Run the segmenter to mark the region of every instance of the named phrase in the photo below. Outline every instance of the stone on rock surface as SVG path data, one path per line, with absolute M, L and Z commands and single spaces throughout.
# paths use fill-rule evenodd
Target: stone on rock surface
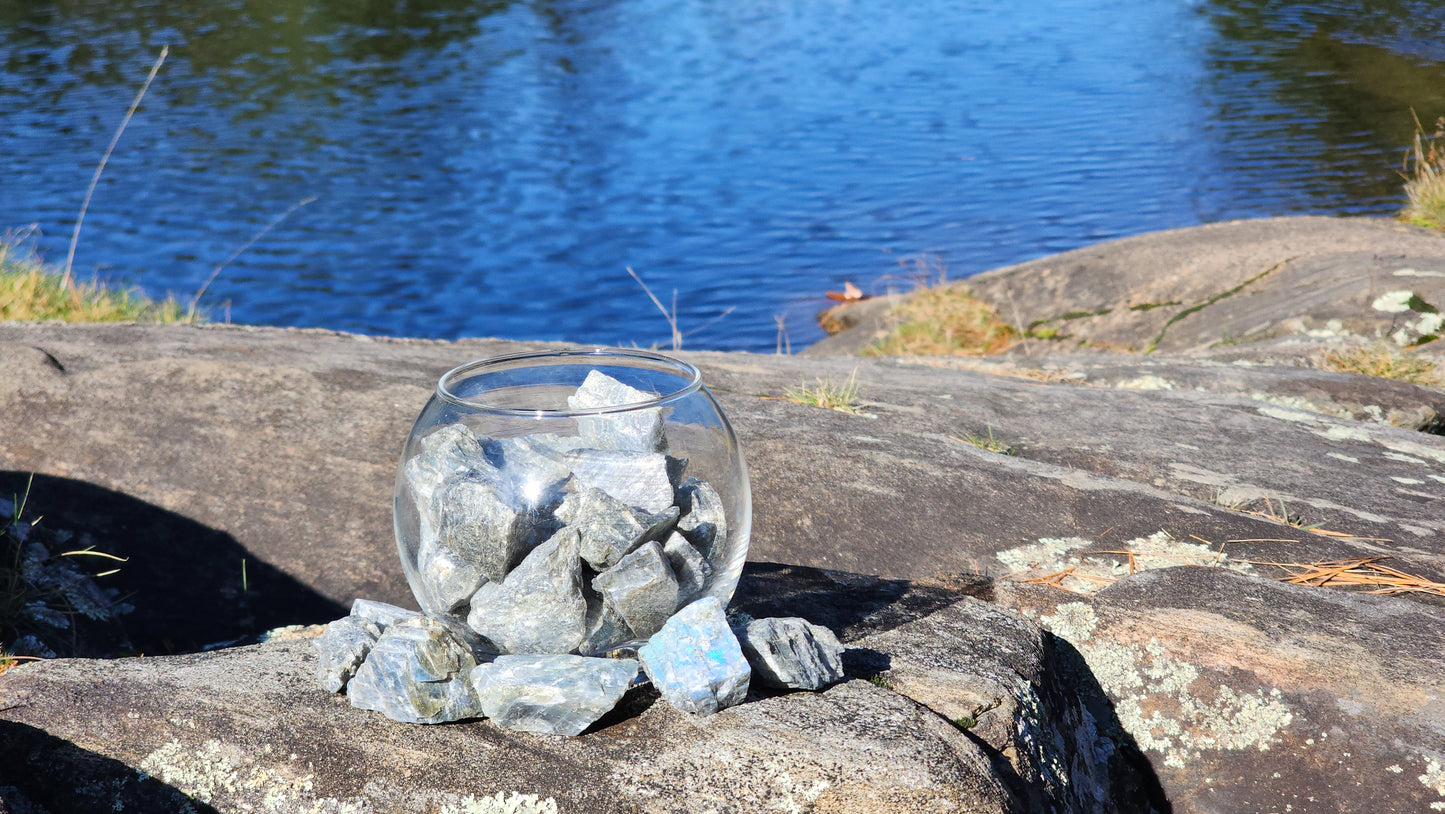
M 682 513 L 677 525 L 678 530 L 695 546 L 705 554 L 709 553 L 715 541 L 726 539 L 727 529 L 726 517 L 722 500 L 714 488 L 705 481 L 691 476 L 683 481 L 676 490 L 677 503 Z
M 601 571 L 611 567 L 645 540 L 660 538 L 678 519 L 678 509 L 674 506 L 654 515 L 630 507 L 600 489 L 588 488 L 581 492 L 569 494 L 556 511 L 556 516 L 569 525 L 576 527 L 582 534 L 580 549 L 581 556 L 596 570 Z
M 350 616 L 374 622 L 384 628 L 418 614 L 414 611 L 379 601 L 357 598 L 353 602 L 350 612 Z
M 755 619 L 737 632 L 740 645 L 752 668 L 754 677 L 765 685 L 787 689 L 819 690 L 844 678 L 842 655 L 844 648 L 832 631 L 797 617 Z
M 507 653 L 567 653 L 576 649 L 586 636 L 587 603 L 582 591 L 580 559 L 578 553 L 580 534 L 573 528 L 564 528 L 529 554 L 503 581 L 485 583 L 472 598 L 467 623 L 472 630 L 488 639 Z
M 347 685 L 347 695 L 352 706 L 379 712 L 398 722 L 426 724 L 448 722 L 480 715 L 480 708 L 469 681 L 469 675 L 476 662 L 471 650 L 437 620 L 418 614 L 388 627 L 372 647 L 370 654 Z
M 679 587 L 661 547 L 655 542 L 649 542 L 621 559 L 614 567 L 599 574 L 592 580 L 592 588 L 602 595 L 605 602 L 623 618 L 630 629 L 639 637 L 647 637 L 659 630 L 678 606 Z
M 743 701 L 748 693 L 750 669 L 736 637 L 728 625 L 722 605 L 715 597 L 705 597 L 678 611 L 638 652 L 643 668 L 664 699 L 677 709 L 705 716 Z
M 501 655 L 493 662 L 479 665 L 471 671 L 470 678 L 484 713 L 500 726 L 513 730 L 573 736 L 579 734 L 613 708 L 630 686 L 639 669 L 638 661 L 628 659 L 590 658 L 572 655 L 529 655 Z
M 668 457 L 662 454 L 615 450 L 579 449 L 566 453 L 565 459 L 578 481 L 585 487 L 600 489 L 625 504 L 653 514 L 661 513 L 674 504 L 674 490 L 668 467 Z
M 661 408 L 646 408 L 624 412 L 578 417 L 577 421 L 580 436 L 588 446 L 599 449 L 622 450 L 641 452 L 666 452 L 666 442 Z M 657 395 L 633 388 L 597 370 L 592 370 L 574 395 L 568 397 L 568 406 L 574 410 L 597 409 L 643 403 L 656 399 Z
M 475 562 L 439 543 L 435 537 L 423 537 L 417 558 L 417 570 L 423 593 L 418 599 L 428 613 L 440 615 L 453 613 L 465 605 L 480 586 L 489 581 Z
M 317 680 L 330 692 L 341 692 L 364 662 L 382 632 L 382 626 L 374 622 L 354 616 L 348 616 L 328 623 L 322 633 L 312 640 L 317 656 L 316 672 Z
M 464 425 L 457 423 L 440 427 L 420 440 L 421 450 L 405 464 L 406 477 L 416 505 L 424 510 L 431 505 L 434 491 L 450 478 L 472 472 L 490 473 L 495 469 L 485 458 L 482 445 L 473 433 Z
M 433 506 L 433 514 L 437 522 L 435 539 L 422 539 L 422 553 L 429 553 L 441 561 L 427 569 L 427 562 L 420 562 L 423 572 L 430 570 L 446 580 L 435 587 L 448 589 L 448 594 L 460 589 L 465 582 L 471 581 L 472 592 L 481 584 L 480 576 L 491 581 L 501 581 L 524 553 L 518 515 L 496 483 L 471 477 L 453 479 L 437 491 Z
M 593 599 L 588 603 L 587 628 L 586 637 L 576 651 L 583 656 L 602 656 L 612 649 L 634 638 L 634 634 L 620 615 L 600 599 Z
M 686 604 L 699 596 L 705 588 L 713 572 L 711 566 L 703 555 L 679 533 L 674 532 L 668 536 L 663 546 L 663 552 L 678 584 L 678 605 Z

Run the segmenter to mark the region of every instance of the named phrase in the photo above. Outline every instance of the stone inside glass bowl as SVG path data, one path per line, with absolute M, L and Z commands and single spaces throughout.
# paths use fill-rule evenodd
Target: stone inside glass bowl
M 446 373 L 409 434 L 396 481 L 394 515 L 397 544 L 408 582 L 422 609 L 484 649 L 502 653 L 602 655 L 643 645 L 677 610 L 704 596 L 716 597 L 725 607 L 736 586 L 749 544 L 751 505 L 746 468 L 732 428 L 694 366 L 659 354 L 635 350 L 608 349 L 520 354 L 475 361 Z

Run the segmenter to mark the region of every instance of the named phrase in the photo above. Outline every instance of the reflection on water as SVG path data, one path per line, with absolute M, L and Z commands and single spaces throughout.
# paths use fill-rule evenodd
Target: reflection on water
M 796 347 L 818 338 L 810 316 L 846 278 L 878 291 L 903 257 L 937 253 L 954 277 L 1125 234 L 1230 218 L 1295 213 L 1388 214 L 1400 205 L 1399 163 L 1417 111 L 1427 125 L 1445 109 L 1445 12 L 1426 3 L 1361 0 L 1293 4 L 1274 1 L 1049 0 L 1016 8 L 973 0 L 926 0 L 901 8 L 860 0 L 634 0 L 630 2 L 422 0 L 7 0 L 0 8 L 0 228 L 40 224 L 39 249 L 62 258 L 85 182 L 161 44 L 173 53 L 115 154 L 87 215 L 76 267 L 187 298 L 225 258 L 296 201 L 316 196 L 223 270 L 206 299 L 215 313 L 235 320 L 416 336 L 492 335 L 621 344 L 666 342 L 668 326 L 624 269 L 631 265 L 665 299 L 674 288 L 683 331 L 737 310 L 688 339 L 689 347 L 773 349 L 781 315 Z

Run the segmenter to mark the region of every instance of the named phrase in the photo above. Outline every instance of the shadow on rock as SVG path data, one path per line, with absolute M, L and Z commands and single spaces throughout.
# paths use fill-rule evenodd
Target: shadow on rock
M 1081 653 L 1067 640 L 1045 631 L 1045 642 L 1054 664 L 1053 700 L 1056 713 L 1055 731 L 1073 734 L 1075 741 L 1067 751 L 1075 765 L 1071 769 L 1076 783 L 1092 775 L 1092 786 L 1105 791 L 1111 810 L 1127 814 L 1171 814 L 1173 809 L 1153 768 L 1135 740 L 1123 727 L 1111 702 Z M 1104 759 L 1087 767 L 1079 759 L 1086 754 L 1085 749 Z
M 68 549 L 88 548 L 124 559 L 120 562 L 87 557 L 84 564 L 91 573 L 119 569 L 99 579 L 100 585 L 116 589 L 133 610 L 106 624 L 76 617 L 73 656 L 103 657 L 136 653 L 155 655 L 195 652 L 213 644 L 235 642 L 283 625 L 326 622 L 344 615 L 347 610 L 270 565 L 255 558 L 232 536 L 141 500 L 82 481 L 49 476 L 4 470 L 0 475 L 0 496 L 25 495 L 25 520 L 38 518 L 45 529 L 69 531 Z
M 965 595 L 988 600 L 991 593 L 991 581 L 981 576 L 959 576 L 944 582 L 891 579 L 792 565 L 749 561 L 745 566 L 731 607 L 756 618 L 798 616 L 833 630 L 844 643 L 893 628 L 954 603 Z
M 29 725 L 0 721 L 0 810 L 20 814 L 55 814 L 85 811 L 188 811 L 200 814 L 214 814 L 216 809 L 124 763 L 86 750 Z

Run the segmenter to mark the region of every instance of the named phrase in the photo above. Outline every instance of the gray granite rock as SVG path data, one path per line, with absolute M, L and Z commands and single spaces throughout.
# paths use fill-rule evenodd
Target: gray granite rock
M 321 633 L 312 640 L 317 655 L 316 674 L 318 682 L 330 692 L 341 692 L 364 662 L 382 632 L 382 627 L 375 622 L 354 616 L 347 616 L 329 623 Z
M 612 608 L 599 598 L 589 599 L 586 626 L 586 636 L 576 652 L 584 656 L 600 656 L 636 637 L 622 617 Z
M 350 612 L 350 616 L 374 622 L 383 629 L 417 614 L 417 612 L 379 601 L 358 598 L 353 601 Z
M 662 454 L 612 450 L 580 449 L 566 453 L 564 457 L 576 478 L 583 486 L 600 489 L 627 505 L 635 507 L 651 514 L 661 513 L 674 504 L 674 490 L 669 470 L 668 457 Z
M 373 646 L 365 661 L 347 685 L 347 695 L 352 706 L 379 712 L 398 722 L 431 724 L 476 717 L 482 713 L 469 681 L 469 675 L 476 662 L 471 650 L 437 620 L 418 614 L 388 627 Z
M 488 639 L 507 653 L 567 653 L 576 649 L 586 636 L 587 603 L 582 592 L 580 559 L 578 553 L 580 535 L 575 529 L 564 528 L 529 554 L 503 581 L 485 583 L 472 598 L 467 623 L 472 630 Z
M 612 568 L 597 575 L 592 581 L 592 588 L 603 596 L 605 602 L 625 620 L 628 627 L 639 637 L 647 637 L 659 630 L 678 606 L 679 587 L 660 545 L 655 542 L 648 542 L 623 558 Z
M 705 481 L 691 476 L 680 483 L 676 491 L 676 500 L 682 514 L 677 525 L 678 530 L 695 546 L 706 555 L 710 552 L 715 541 L 725 539 L 727 534 L 727 523 L 723 502 L 715 489 Z
M 704 591 L 713 572 L 712 568 L 704 556 L 681 533 L 673 532 L 661 547 L 678 585 L 678 605 L 688 604 Z
M 820 690 L 845 678 L 841 656 L 845 649 L 831 630 L 798 617 L 754 619 L 736 632 L 743 652 L 751 666 L 754 679 L 768 686 L 786 689 Z
M 456 423 L 442 426 L 420 439 L 420 451 L 406 462 L 404 469 L 415 504 L 422 509 L 431 505 L 434 491 L 451 477 L 477 471 L 487 473 L 495 469 L 485 458 L 481 443 L 465 425 Z
M 573 736 L 579 734 L 613 708 L 631 685 L 640 668 L 636 660 L 589 658 L 573 655 L 502 655 L 492 662 L 479 665 L 471 671 L 470 679 L 485 714 L 498 725 L 512 730 Z
M 661 408 L 646 408 L 622 412 L 578 417 L 577 422 L 580 436 L 588 446 L 599 449 L 645 452 L 663 452 L 667 449 Z M 657 395 L 636 389 L 593 369 L 573 396 L 568 396 L 568 406 L 574 410 L 585 410 L 644 403 L 656 399 Z
M 582 534 L 580 549 L 581 557 L 595 569 L 601 571 L 611 567 L 645 540 L 659 539 L 676 523 L 679 513 L 677 507 L 671 506 L 659 514 L 651 514 L 630 507 L 600 489 L 587 488 L 568 495 L 556 510 L 556 516 L 567 524 L 576 527 Z
M 728 625 L 722 605 L 715 597 L 705 597 L 679 610 L 638 652 L 643 668 L 664 699 L 677 709 L 705 716 L 745 700 L 749 686 L 750 668 L 736 637 Z

